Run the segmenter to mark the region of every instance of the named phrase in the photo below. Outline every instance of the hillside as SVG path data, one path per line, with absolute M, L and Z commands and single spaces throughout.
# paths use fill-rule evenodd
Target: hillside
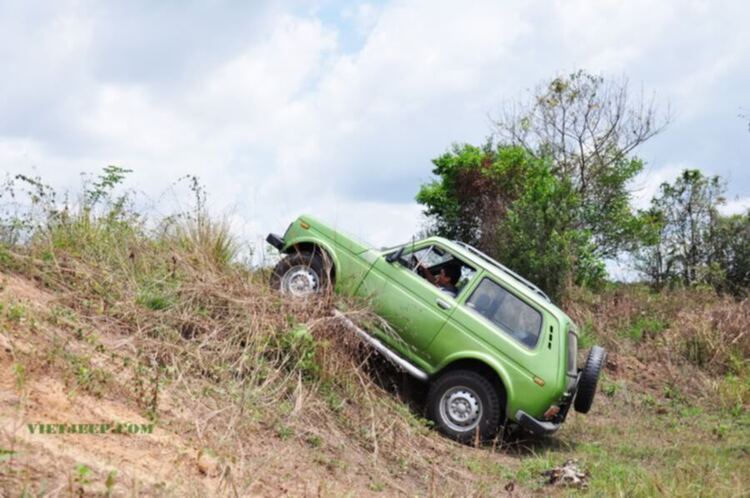
M 207 496 L 513 496 L 575 494 L 638 496 L 742 496 L 750 487 L 750 335 L 750 303 L 732 301 L 701 290 L 654 293 L 640 286 L 615 286 L 597 295 L 582 292 L 565 305 L 584 331 L 583 349 L 600 342 L 612 351 L 592 411 L 586 416 L 572 413 L 563 429 L 552 438 L 534 440 L 514 433 L 481 448 L 464 447 L 440 437 L 420 415 L 420 386 L 405 382 L 329 318 L 334 303 L 327 301 L 300 303 L 285 301 L 267 289 L 266 276 L 235 263 L 235 249 L 222 226 L 201 218 L 154 233 L 133 220 L 83 217 L 67 219 L 17 247 L 2 249 L 0 307 L 0 488 L 6 496 Z M 549 486 L 541 474 L 570 460 L 586 473 L 587 488 Z M 126 424 L 119 433 L 82 433 L 77 424 Z M 32 433 L 28 424 L 67 424 L 64 434 Z M 367 310 L 349 305 L 354 320 L 366 318 Z

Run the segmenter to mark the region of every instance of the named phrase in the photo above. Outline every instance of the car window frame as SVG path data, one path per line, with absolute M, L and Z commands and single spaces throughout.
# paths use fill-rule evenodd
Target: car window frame
M 445 298 L 449 298 L 459 304 L 465 300 L 466 291 L 474 286 L 477 276 L 483 273 L 483 269 L 472 263 L 467 262 L 464 258 L 459 257 L 454 251 L 437 241 L 423 240 L 413 244 L 407 243 L 394 248 L 382 254 L 385 257 L 399 250 L 403 246 L 406 250 L 411 249 L 411 253 L 427 248 L 438 247 L 442 250 L 451 254 L 453 258 L 461 262 L 463 266 L 466 266 L 474 270 L 474 274 L 459 291 L 455 297 L 449 294 L 441 291 Z M 424 282 L 438 290 L 441 290 L 435 286 L 417 273 L 415 269 L 411 269 L 400 261 L 398 263 L 410 272 L 424 281 Z
M 544 333 L 545 328 L 547 321 L 546 316 L 544 311 L 524 297 L 507 286 L 498 281 L 497 277 L 484 270 L 478 273 L 473 277 L 477 280 L 471 288 L 471 294 L 467 295 L 459 304 L 463 308 L 479 318 L 504 335 L 512 340 L 516 344 L 531 352 L 536 351 L 541 342 L 540 339 Z M 479 287 L 484 279 L 486 279 L 497 285 L 510 294 L 520 300 L 539 314 L 541 318 L 539 330 L 535 342 L 533 346 L 529 346 L 517 338 L 511 333 L 503 327 L 497 324 L 474 308 L 467 305 L 472 295 Z M 463 289 L 469 289 L 469 284 Z

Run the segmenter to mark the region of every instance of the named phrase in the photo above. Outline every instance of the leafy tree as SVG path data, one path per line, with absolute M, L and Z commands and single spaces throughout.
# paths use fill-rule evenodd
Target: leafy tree
M 719 218 L 715 231 L 713 243 L 713 262 L 721 272 L 721 279 L 713 284 L 721 291 L 726 291 L 738 296 L 747 296 L 750 289 L 750 212 L 743 214 L 738 214 Z
M 551 158 L 554 173 L 560 178 L 570 181 L 580 199 L 580 206 L 575 215 L 574 227 L 591 231 L 595 244 L 595 255 L 599 257 L 614 257 L 623 249 L 630 248 L 639 237 L 642 223 L 632 212 L 627 184 L 643 169 L 642 161 L 631 155 L 637 147 L 659 133 L 669 121 L 669 114 L 660 112 L 652 100 L 647 100 L 642 94 L 632 97 L 626 80 L 610 80 L 580 70 L 564 77 L 557 77 L 536 88 L 528 101 L 511 104 L 494 124 L 498 135 L 504 142 L 521 146 L 534 156 Z
M 432 222 L 431 231 L 440 235 L 472 243 L 536 283 L 554 297 L 559 297 L 571 282 L 592 284 L 602 278 L 604 272 L 602 262 L 595 256 L 590 231 L 573 227 L 574 215 L 580 207 L 580 200 L 571 182 L 556 175 L 549 161 L 535 157 L 520 146 L 495 146 L 489 141 L 482 147 L 467 145 L 454 145 L 451 151 L 434 160 L 436 180 L 422 186 L 417 196 Z
M 452 239 L 462 240 L 491 253 L 495 245 L 498 225 L 504 217 L 511 202 L 518 197 L 523 185 L 526 173 L 533 158 L 519 147 L 495 148 L 490 140 L 484 146 L 478 147 L 466 144 L 453 146 L 452 150 L 433 160 L 436 179 L 422 186 L 417 196 L 417 201 L 426 206 L 425 213 L 432 221 L 431 231 Z
M 538 284 L 555 298 L 559 298 L 574 283 L 594 288 L 603 281 L 605 270 L 602 261 L 594 255 L 594 245 L 589 231 L 572 228 L 573 215 L 579 206 L 580 200 L 570 182 L 556 177 L 546 163 L 534 162 L 527 172 L 523 188 L 519 196 L 509 207 L 506 216 L 499 225 L 496 238 L 496 254 L 503 258 L 505 263 Z
M 656 237 L 647 245 L 641 249 L 637 256 L 637 267 L 649 277 L 653 283 L 660 287 L 667 283 L 680 282 L 685 285 L 691 285 L 697 283 L 710 283 L 718 278 L 713 266 L 715 247 L 718 234 L 717 228 L 720 218 L 718 206 L 725 202 L 723 195 L 725 188 L 719 176 L 706 177 L 698 170 L 684 170 L 672 184 L 666 182 L 661 185 L 659 194 L 652 199 L 650 209 L 644 214 L 651 220 L 656 228 Z

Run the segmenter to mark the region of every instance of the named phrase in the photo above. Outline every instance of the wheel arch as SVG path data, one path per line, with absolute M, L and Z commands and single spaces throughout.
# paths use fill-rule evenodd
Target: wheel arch
M 511 416 L 507 412 L 510 398 L 512 400 L 513 390 L 513 386 L 508 382 L 509 376 L 503 367 L 490 359 L 480 355 L 463 355 L 459 356 L 450 357 L 443 362 L 432 376 L 436 378 L 446 372 L 464 369 L 477 372 L 486 378 L 498 389 L 503 403 L 506 417 Z
M 305 252 L 310 252 L 314 254 L 322 254 L 324 261 L 330 268 L 330 281 L 335 284 L 338 264 L 338 260 L 334 251 L 327 244 L 316 239 L 297 239 L 285 246 L 282 252 L 285 254 L 291 254 Z

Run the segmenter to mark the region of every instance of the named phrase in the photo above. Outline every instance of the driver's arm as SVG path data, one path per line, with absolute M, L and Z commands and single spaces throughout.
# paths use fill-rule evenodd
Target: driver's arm
M 420 264 L 417 265 L 417 272 L 427 280 L 434 285 L 436 285 L 436 279 L 429 269 L 420 263 Z

